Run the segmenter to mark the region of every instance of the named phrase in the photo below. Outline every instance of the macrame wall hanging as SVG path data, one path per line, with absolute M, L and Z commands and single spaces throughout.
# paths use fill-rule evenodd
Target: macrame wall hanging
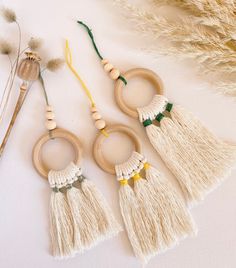
M 101 55 L 95 43 L 93 34 L 89 27 L 81 21 L 77 23 L 83 26 L 87 31 L 92 41 L 93 46 L 105 70 L 115 82 L 115 97 L 117 104 L 121 110 L 129 116 L 138 119 L 145 129 L 148 137 L 153 146 L 160 155 L 168 167 L 177 178 L 187 201 L 191 205 L 203 200 L 206 194 L 216 187 L 236 164 L 236 145 L 231 145 L 219 139 L 206 128 L 202 124 L 196 117 L 179 105 L 171 102 L 162 94 L 164 93 L 163 84 L 159 76 L 150 70 L 142 68 L 132 69 L 124 73 L 122 73 L 105 59 Z M 125 86 L 128 80 L 135 77 L 139 77 L 149 80 L 157 91 L 152 100 L 148 105 L 135 109 L 129 106 L 125 101 L 122 93 L 124 84 Z
M 91 103 L 91 107 L 92 117 L 95 121 L 95 125 L 99 132 L 95 140 L 93 148 L 93 154 L 96 162 L 106 172 L 116 176 L 120 186 L 119 192 L 120 208 L 121 212 L 129 239 L 136 257 L 145 263 L 156 254 L 165 250 L 176 244 L 179 240 L 187 236 L 195 234 L 195 225 L 182 199 L 176 192 L 172 186 L 163 176 L 160 172 L 149 164 L 142 153 L 140 140 L 136 133 L 131 128 L 124 125 L 107 125 L 98 111 L 96 107 L 95 103 L 89 90 L 73 66 L 71 53 L 67 41 L 66 46 L 66 61 L 70 69 L 80 82 Z M 104 140 L 109 137 L 112 133 L 123 133 L 133 141 L 135 149 L 128 160 L 121 164 L 114 165 L 105 158 L 102 151 L 102 145 Z
M 48 132 L 39 138 L 33 150 L 33 163 L 38 173 L 43 177 L 47 179 L 52 190 L 50 201 L 50 229 L 52 245 L 52 253 L 54 257 L 61 258 L 65 258 L 73 256 L 76 252 L 80 253 L 87 249 L 89 249 L 101 241 L 109 238 L 117 234 L 121 229 L 114 217 L 112 212 L 103 196 L 91 180 L 87 179 L 83 174 L 81 166 L 82 154 L 82 148 L 81 143 L 77 137 L 72 133 L 64 129 L 57 127 L 52 107 L 49 103 L 46 91 L 43 83 L 42 83 L 46 99 L 46 127 Z M 69 142 L 74 149 L 75 159 L 65 168 L 61 170 L 50 170 L 42 159 L 42 147 L 51 139 L 55 139 L 60 138 Z

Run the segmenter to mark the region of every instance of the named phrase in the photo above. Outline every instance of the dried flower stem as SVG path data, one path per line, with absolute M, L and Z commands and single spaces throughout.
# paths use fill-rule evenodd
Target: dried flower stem
M 18 114 L 19 114 L 21 108 L 24 102 L 25 98 L 27 94 L 27 86 L 23 81 L 23 83 L 20 88 L 20 93 L 14 110 L 13 115 L 11 119 L 10 123 L 7 130 L 2 142 L 0 146 L 0 157 L 2 156 L 3 152 L 9 138 L 11 131 L 13 127 Z
M 4 117 L 7 107 L 12 90 L 12 87 L 9 87 L 10 80 L 12 83 L 13 77 L 13 73 L 15 69 L 15 67 L 17 71 L 17 66 L 16 68 L 17 62 L 17 58 L 16 58 L 13 63 L 9 55 L 8 56 L 10 63 L 11 67 L 9 75 L 7 79 L 7 81 L 5 85 L 3 95 L 1 99 L 0 108 L 0 125 Z M 29 48 L 27 47 L 21 51 L 19 55 L 19 57 Z

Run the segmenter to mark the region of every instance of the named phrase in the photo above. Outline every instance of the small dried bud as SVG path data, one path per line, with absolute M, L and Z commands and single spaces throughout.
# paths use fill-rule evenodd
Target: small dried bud
M 60 58 L 56 58 L 56 59 L 49 60 L 46 66 L 47 69 L 53 72 L 54 72 L 61 68 L 64 64 L 65 63 L 64 60 Z
M 42 44 L 42 40 L 38 38 L 34 38 L 33 37 L 29 40 L 28 44 L 28 47 L 32 50 L 34 51 L 40 48 Z
M 8 8 L 2 8 L 1 12 L 3 17 L 7 22 L 11 23 L 16 22 L 16 15 L 14 11 Z
M 10 43 L 4 40 L 3 40 L 1 41 L 0 42 L 0 53 L 4 55 L 8 55 L 12 53 L 13 49 Z

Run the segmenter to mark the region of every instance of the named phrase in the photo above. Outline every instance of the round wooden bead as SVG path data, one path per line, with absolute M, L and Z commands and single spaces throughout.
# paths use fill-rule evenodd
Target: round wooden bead
M 51 111 L 47 111 L 49 112 L 46 112 L 46 118 L 50 120 L 54 119 L 55 118 L 55 114 Z
M 45 126 L 46 124 L 46 128 L 49 130 L 52 130 L 56 128 L 56 126 L 57 126 L 55 121 L 53 120 L 47 120 Z
M 104 65 L 108 63 L 109 61 L 106 59 L 102 59 L 104 60 L 101 60 L 102 65 Z
M 120 71 L 118 69 L 114 68 L 113 68 L 109 74 L 112 79 L 114 80 L 118 79 L 118 78 L 120 75 Z
M 98 112 L 94 112 L 92 115 L 92 117 L 94 120 L 98 120 L 102 118 L 102 117 Z
M 95 107 L 91 107 L 91 111 L 92 113 L 97 112 L 97 108 Z
M 114 68 L 112 64 L 108 63 L 104 65 L 104 70 L 107 72 L 109 72 Z
M 95 122 L 95 127 L 99 130 L 103 129 L 104 127 L 105 129 L 106 124 L 104 120 L 100 119 Z
M 53 109 L 51 105 L 47 105 L 46 107 L 46 111 L 51 111 L 49 112 L 53 111 Z

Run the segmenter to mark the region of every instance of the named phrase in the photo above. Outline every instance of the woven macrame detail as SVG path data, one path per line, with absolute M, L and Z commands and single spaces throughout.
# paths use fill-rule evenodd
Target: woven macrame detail
M 146 158 L 137 152 L 134 151 L 127 161 L 121 164 L 116 165 L 115 168 L 118 182 L 119 181 L 125 179 L 129 179 L 142 170 L 146 161 Z
M 61 188 L 73 183 L 74 181 L 78 180 L 78 176 L 81 176 L 82 174 L 81 167 L 77 166 L 72 161 L 65 169 L 57 171 L 53 170 L 50 171 L 48 175 L 48 180 L 51 188 Z
M 139 116 L 140 123 L 148 119 L 153 120 L 155 119 L 158 114 L 163 112 L 165 111 L 168 100 L 165 96 L 161 95 L 154 95 L 154 96 L 151 102 L 146 106 L 138 108 L 137 109 Z

